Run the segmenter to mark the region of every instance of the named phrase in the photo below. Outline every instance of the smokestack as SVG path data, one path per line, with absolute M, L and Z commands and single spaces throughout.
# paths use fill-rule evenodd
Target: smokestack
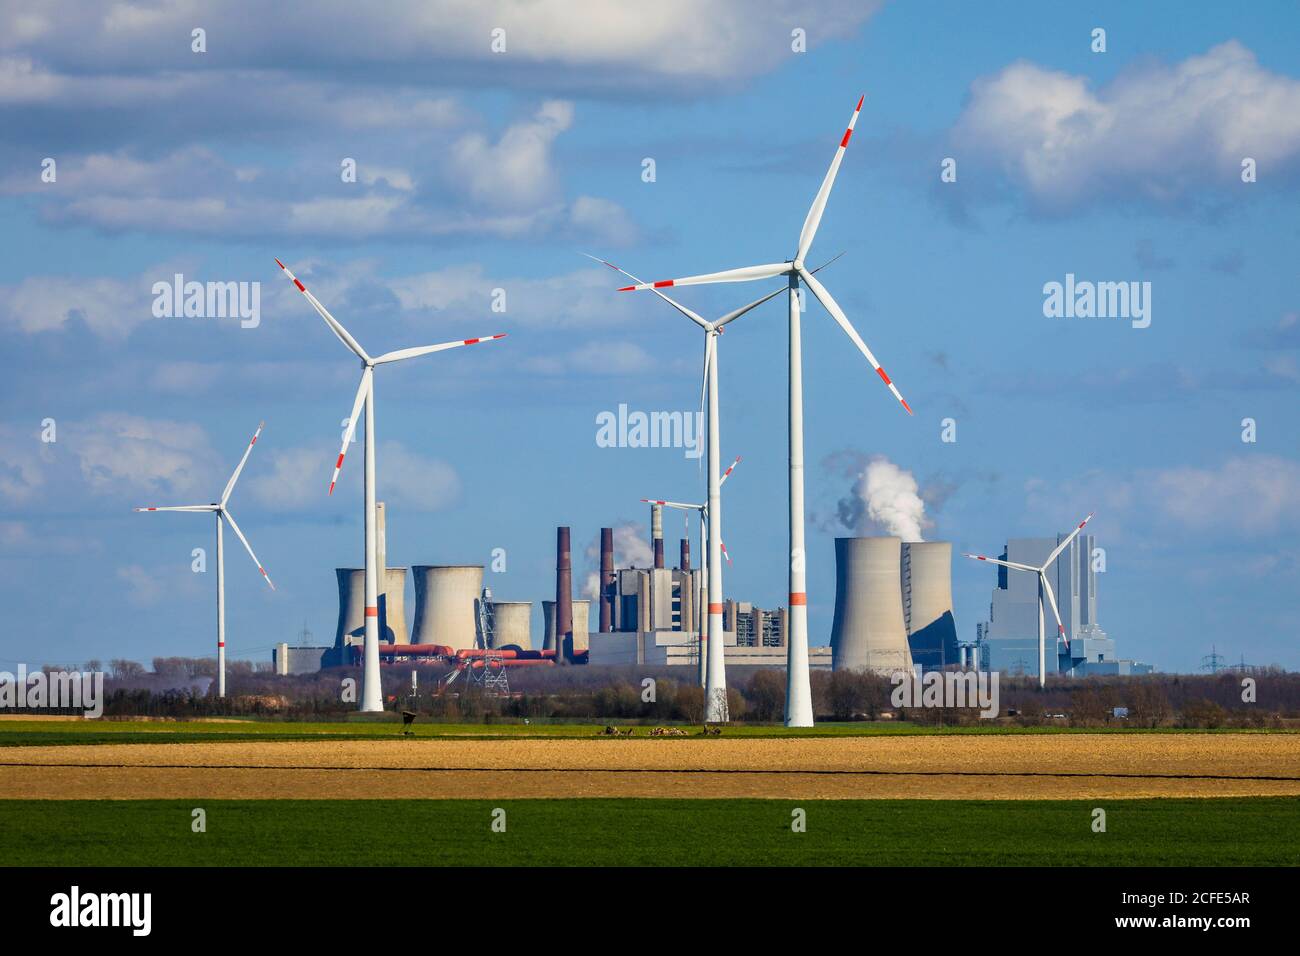
M 570 527 L 557 527 L 556 611 L 556 663 L 560 665 L 567 663 L 566 654 L 572 652 L 572 579 L 570 545 Z
M 684 537 L 680 539 L 680 551 L 679 566 L 681 571 L 688 573 L 691 569 L 690 543 L 689 538 Z
M 651 509 L 652 539 L 654 559 L 654 568 L 659 569 L 664 568 L 664 554 L 662 520 L 662 506 L 658 504 L 652 504 Z
M 602 528 L 600 538 L 600 590 L 599 631 L 604 633 L 613 631 L 613 606 L 615 590 L 615 581 L 613 551 L 613 528 Z

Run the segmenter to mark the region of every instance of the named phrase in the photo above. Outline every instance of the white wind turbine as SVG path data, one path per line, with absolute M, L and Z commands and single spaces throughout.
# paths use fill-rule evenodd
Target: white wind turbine
M 264 426 L 264 421 L 258 427 L 237 467 L 224 488 L 219 502 L 207 504 L 184 506 L 162 506 L 135 508 L 135 512 L 181 512 L 214 513 L 216 520 L 217 608 L 218 697 L 225 698 L 225 616 L 223 522 L 227 522 L 243 544 L 269 586 L 274 590 L 274 585 L 229 511 L 227 505 L 235 485 Z
M 698 513 L 700 520 L 701 553 L 708 590 L 707 628 L 701 627 L 699 637 L 703 650 L 701 662 L 706 693 L 706 722 L 724 722 L 728 721 L 722 616 L 721 561 L 723 557 L 731 563 L 721 536 L 720 503 L 720 489 L 742 459 L 738 456 L 716 482 L 710 481 L 709 503 L 701 504 L 642 498 L 642 502 Z M 710 466 L 710 476 L 717 475 L 716 467 Z M 717 541 L 716 554 L 713 546 Z
M 783 290 L 779 288 L 711 322 L 655 288 L 654 293 L 701 328 L 705 334 L 705 352 L 701 388 L 701 407 L 708 398 L 708 475 L 706 483 L 706 500 L 714 503 L 725 475 L 719 478 L 720 450 L 719 403 L 717 383 L 717 338 L 730 322 L 779 295 Z M 706 701 L 706 721 L 723 722 L 728 720 L 726 700 L 725 663 L 721 641 L 707 642 L 707 634 L 722 634 L 723 593 L 721 560 L 702 544 L 702 554 L 707 570 L 708 602 L 708 626 L 701 629 L 701 639 L 707 651 L 707 658 L 701 658 L 705 671 Z M 719 498 L 716 506 L 707 512 L 709 525 L 708 540 L 721 542 L 721 509 Z M 588 256 L 640 284 L 640 279 L 613 263 L 592 256 Z M 838 255 L 813 271 L 817 272 L 838 259 Z
M 804 260 L 812 244 L 865 97 L 861 98 L 856 106 L 827 173 L 804 221 L 793 260 L 629 286 L 619 291 L 659 289 L 675 286 L 756 280 L 782 276 L 788 277 L 789 306 L 789 514 L 790 534 L 789 599 L 789 631 L 785 725 L 790 726 L 813 726 L 813 717 L 808 666 L 807 603 L 805 571 L 802 376 L 800 314 L 798 289 L 801 279 L 868 361 L 901 405 L 911 414 L 910 407 L 829 292 L 806 268 Z
M 966 557 L 1013 569 L 1037 574 L 1039 587 L 1038 614 L 1038 671 L 1040 688 L 1045 686 L 1045 619 L 1044 596 L 1051 609 L 1058 625 L 1058 633 L 1068 650 L 1069 640 L 1061 620 L 1053 592 L 1046 574 L 1047 570 L 1093 517 L 1094 513 L 1090 513 L 1050 554 L 1041 567 L 1036 567 L 975 554 L 963 553 Z
M 378 582 L 375 497 L 376 493 L 373 371 L 376 366 L 467 345 L 504 338 L 503 334 L 398 350 L 371 357 L 356 340 L 277 257 L 276 262 L 321 316 L 340 341 L 361 360 L 363 370 L 329 488 L 332 495 L 348 447 L 353 437 L 363 401 L 365 405 L 364 482 L 364 537 L 365 559 L 364 593 L 365 617 L 363 688 L 359 710 L 365 712 L 381 712 L 383 707 L 379 669 L 378 598 Z

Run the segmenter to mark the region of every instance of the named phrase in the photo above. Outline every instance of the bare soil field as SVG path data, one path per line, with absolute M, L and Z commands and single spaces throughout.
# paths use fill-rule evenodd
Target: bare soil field
M 0 798 L 72 799 L 223 798 L 381 798 L 748 797 L 826 799 L 1051 799 L 1171 797 L 1300 796 L 1300 736 L 1256 734 L 1076 735 L 726 739 L 593 739 L 268 741 L 5 748 L 0 751 Z

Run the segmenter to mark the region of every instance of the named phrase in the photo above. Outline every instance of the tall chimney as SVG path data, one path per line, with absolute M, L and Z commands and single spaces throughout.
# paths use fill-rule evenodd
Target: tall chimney
M 691 569 L 690 543 L 689 538 L 684 537 L 680 539 L 680 551 L 679 566 L 681 571 L 688 573 Z
M 599 629 L 602 633 L 613 631 L 613 607 L 615 588 L 615 581 L 613 551 L 613 528 L 602 528 L 600 539 L 600 592 Z
M 664 553 L 662 519 L 662 505 L 652 504 L 651 508 L 652 514 L 652 537 L 654 560 L 654 568 L 659 569 L 664 568 Z
M 567 663 L 566 656 L 572 649 L 572 578 L 570 548 L 570 528 L 566 526 L 557 527 L 557 560 L 556 579 L 555 634 L 556 664 L 561 665 Z

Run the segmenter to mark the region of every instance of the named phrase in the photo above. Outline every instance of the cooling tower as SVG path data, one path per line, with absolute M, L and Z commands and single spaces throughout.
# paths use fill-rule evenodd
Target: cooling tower
M 438 644 L 457 649 L 475 648 L 477 641 L 477 604 L 482 588 L 484 568 L 480 566 L 417 566 L 413 567 L 416 600 L 413 639 L 416 644 Z
M 835 611 L 831 637 L 834 670 L 863 669 L 883 674 L 913 670 L 904 619 L 900 570 L 901 540 L 893 537 L 863 537 L 835 539 L 837 574 Z
M 493 601 L 492 605 L 493 611 L 493 634 L 492 647 L 497 649 L 508 646 L 526 650 L 532 649 L 531 636 L 531 622 L 532 602 L 509 602 Z
M 952 603 L 951 580 L 952 551 L 950 542 L 915 542 L 902 544 L 902 581 L 905 623 L 913 662 L 927 669 L 937 669 L 960 662 Z
M 339 616 L 336 632 L 335 647 L 340 653 L 346 645 L 362 646 L 364 642 L 364 569 L 352 569 L 338 568 L 336 572 L 339 594 Z M 384 588 L 379 597 L 379 635 L 381 643 L 410 644 L 410 638 L 407 628 L 404 607 L 404 599 L 407 568 L 388 568 L 384 581 Z
M 583 600 L 573 599 L 572 604 L 572 646 L 566 649 L 571 656 L 586 652 L 589 647 L 589 632 L 590 600 L 582 599 Z

